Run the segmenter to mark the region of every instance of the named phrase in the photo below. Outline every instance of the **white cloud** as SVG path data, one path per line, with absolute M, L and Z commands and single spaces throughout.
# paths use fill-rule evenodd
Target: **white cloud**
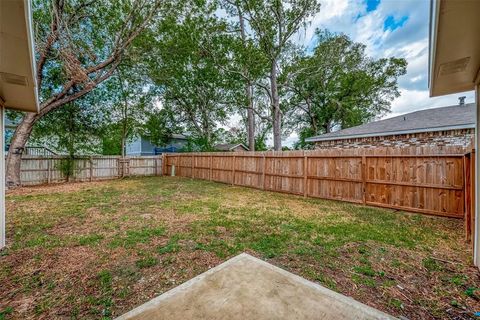
M 392 103 L 392 113 L 397 114 L 432 107 L 436 107 L 456 104 L 459 95 L 467 95 L 468 99 L 473 100 L 473 93 L 462 94 L 433 98 L 429 98 L 428 87 L 428 59 L 429 1 L 409 0 L 398 1 L 388 0 L 382 0 L 375 11 L 366 12 L 366 3 L 362 0 L 349 0 L 346 10 L 342 0 L 341 10 L 335 12 L 334 19 L 316 20 L 319 26 L 345 33 L 354 40 L 366 44 L 368 53 L 376 58 L 393 56 L 405 58 L 408 63 L 407 74 L 399 79 L 399 84 L 401 96 Z M 384 22 L 390 15 L 397 19 L 403 17 L 409 17 L 404 25 L 394 30 L 384 30 Z M 330 0 L 323 8 L 326 11 L 332 5 Z M 360 15 L 362 16 L 352 23 L 353 19 Z M 324 16 L 329 17 L 325 12 Z
M 311 40 L 314 35 L 315 29 L 323 22 L 340 20 L 338 21 L 346 20 L 344 19 L 348 14 L 348 12 L 352 10 L 350 0 L 325 0 L 321 2 L 321 8 L 319 13 L 312 19 L 311 24 L 307 29 L 305 33 L 303 40 L 307 43 Z
M 474 96 L 473 92 L 466 92 L 458 94 L 449 95 L 438 97 L 430 98 L 428 91 L 422 90 L 415 90 L 401 89 L 401 96 L 394 101 L 392 105 L 392 113 L 386 116 L 386 118 L 418 110 L 439 107 L 455 105 L 459 103 L 458 97 L 462 96 L 466 96 L 466 103 L 474 103 Z
M 401 96 L 392 103 L 391 113 L 386 117 L 389 117 L 422 109 L 458 104 L 458 96 L 467 96 L 467 102 L 473 102 L 473 92 L 469 92 L 441 97 L 430 98 L 428 90 L 428 52 L 429 10 L 430 0 L 382 0 L 375 11 L 366 12 L 366 3 L 362 0 L 320 0 L 322 4 L 321 12 L 315 16 L 310 27 L 305 33 L 305 45 L 311 42 L 315 28 L 326 28 L 331 31 L 344 33 L 348 35 L 355 41 L 364 43 L 367 47 L 367 53 L 375 58 L 386 57 L 403 57 L 408 61 L 407 74 L 399 79 L 399 85 Z M 404 25 L 394 30 L 384 30 L 384 22 L 389 16 L 393 16 L 396 21 L 403 17 L 408 17 Z

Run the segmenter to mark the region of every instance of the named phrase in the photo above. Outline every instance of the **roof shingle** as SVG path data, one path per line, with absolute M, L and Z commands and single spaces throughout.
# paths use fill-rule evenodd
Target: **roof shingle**
M 244 145 L 240 143 L 238 144 L 231 144 L 227 143 L 225 144 L 218 144 L 214 146 L 214 149 L 218 151 L 230 151 L 240 146 L 241 147 L 246 151 L 250 150 Z
M 376 121 L 361 125 L 321 135 L 312 137 L 306 139 L 307 142 L 311 142 L 333 140 L 379 136 L 385 136 L 403 134 L 449 130 L 471 128 L 475 128 L 475 103 L 459 105 L 421 110 L 383 120 Z

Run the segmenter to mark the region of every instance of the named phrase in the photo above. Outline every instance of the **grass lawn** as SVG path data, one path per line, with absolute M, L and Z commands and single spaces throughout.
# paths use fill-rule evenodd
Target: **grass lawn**
M 93 183 L 71 184 L 14 190 L 7 196 L 7 249 L 0 252 L 0 319 L 64 318 L 69 319 L 110 319 L 168 290 L 241 252 L 246 251 L 271 263 L 394 315 L 417 319 L 451 318 L 460 319 L 473 317 L 473 313 L 480 310 L 480 275 L 471 264 L 470 251 L 463 240 L 463 221 L 361 206 L 332 201 L 310 199 L 185 178 L 151 177 Z

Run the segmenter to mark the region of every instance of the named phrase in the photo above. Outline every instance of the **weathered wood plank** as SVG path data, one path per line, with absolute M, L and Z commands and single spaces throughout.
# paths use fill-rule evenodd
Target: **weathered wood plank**
M 128 157 L 123 160 L 118 156 L 91 156 L 87 157 L 78 157 L 73 160 L 73 175 L 69 177 L 69 181 L 73 182 L 94 181 L 98 180 L 115 179 L 127 173 L 131 176 L 149 176 L 157 174 L 158 161 L 162 162 L 162 158 L 153 156 L 135 157 Z M 67 161 L 67 157 L 63 156 L 46 156 L 42 157 L 36 156 L 32 157 L 27 155 L 22 157 L 21 168 L 21 177 L 22 185 L 35 185 L 53 183 L 61 183 L 67 181 L 67 177 L 62 170 L 62 162 Z M 128 165 L 123 165 L 125 161 Z
M 458 153 L 461 149 L 445 148 L 438 154 L 432 149 L 409 148 L 400 150 L 396 148 L 388 148 L 384 150 L 326 150 L 279 152 L 231 153 L 175 154 L 176 160 L 182 167 L 193 163 L 182 163 L 181 158 L 199 158 L 211 159 L 206 162 L 197 161 L 195 166 L 197 178 L 210 179 L 214 181 L 312 197 L 360 203 L 409 211 L 460 218 L 464 217 L 468 201 L 465 196 L 465 175 L 463 155 Z M 179 175 L 188 176 L 189 172 L 179 171 Z M 200 170 L 209 171 L 209 175 L 202 175 Z M 165 166 L 171 165 L 169 160 Z

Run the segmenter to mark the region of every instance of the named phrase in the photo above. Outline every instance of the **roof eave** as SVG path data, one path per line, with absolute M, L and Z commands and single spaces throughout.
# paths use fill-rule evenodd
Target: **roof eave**
M 405 130 L 386 132 L 381 132 L 366 134 L 361 134 L 330 137 L 320 138 L 322 137 L 312 137 L 305 140 L 307 142 L 313 142 L 330 141 L 341 140 L 362 138 L 379 137 L 383 137 L 397 135 L 422 133 L 431 132 L 448 131 L 466 129 L 470 129 L 475 128 L 475 124 L 474 123 L 470 124 L 451 126 L 447 126 L 431 128 L 420 129 L 412 130 Z
M 429 62 L 429 92 L 432 97 L 474 90 L 479 81 L 480 59 L 480 43 L 477 36 L 480 32 L 480 21 L 477 16 L 480 9 L 480 1 L 434 0 L 432 0 L 430 9 Z
M 5 108 L 29 112 L 39 112 L 39 107 L 36 72 L 32 16 L 31 0 L 0 0 L 0 55 L 3 57 L 0 61 L 0 72 L 2 72 L 2 76 L 0 80 L 0 94 L 4 101 Z

